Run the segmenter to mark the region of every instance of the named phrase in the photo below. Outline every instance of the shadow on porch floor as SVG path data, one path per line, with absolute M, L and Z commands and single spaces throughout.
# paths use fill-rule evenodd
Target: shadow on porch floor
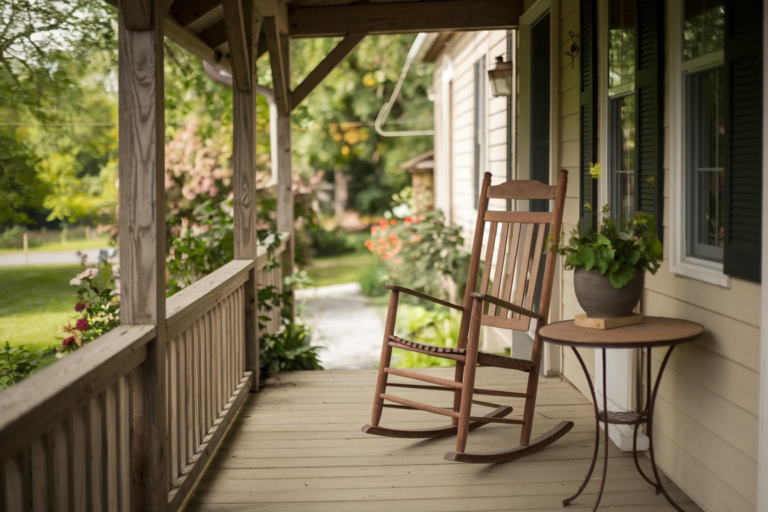
M 462 464 L 443 460 L 445 452 L 453 450 L 454 438 L 421 441 L 368 436 L 359 430 L 369 419 L 376 371 L 296 372 L 277 376 L 259 393 L 250 395 L 188 501 L 185 511 L 224 510 L 370 512 L 382 511 L 523 510 L 552 511 L 592 509 L 603 465 L 599 462 L 589 488 L 566 510 L 560 503 L 577 489 L 589 466 L 594 440 L 594 419 L 592 405 L 568 383 L 559 379 L 542 379 L 533 436 L 541 434 L 565 418 L 575 421 L 575 428 L 557 443 L 534 455 L 515 462 L 491 466 Z M 631 455 L 611 446 L 609 472 L 601 507 L 635 512 L 672 509 L 636 472 Z M 470 434 L 468 451 L 494 451 L 512 447 L 519 438 L 519 427 L 490 424 Z M 410 428 L 442 425 L 446 420 L 423 412 L 385 409 L 382 425 Z M 524 390 L 526 376 L 493 368 L 479 368 L 477 386 L 511 390 Z M 450 406 L 450 394 L 398 388 L 396 394 L 443 406 Z M 701 510 L 664 475 L 664 485 L 687 512 Z M 422 370 L 447 378 L 453 377 L 453 368 Z M 515 406 L 514 414 L 522 414 L 522 400 L 509 398 L 505 403 Z M 650 470 L 650 463 L 644 456 L 641 461 L 644 470 Z

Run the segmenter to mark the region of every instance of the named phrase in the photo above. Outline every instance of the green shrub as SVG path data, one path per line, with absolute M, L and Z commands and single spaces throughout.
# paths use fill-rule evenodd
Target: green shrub
M 400 337 L 421 343 L 425 343 L 430 345 L 455 348 L 458 339 L 461 317 L 457 312 L 443 308 L 430 308 L 402 303 L 398 308 L 398 319 L 396 333 Z M 403 350 L 393 352 L 392 367 L 407 368 L 441 366 L 455 366 L 455 361 Z
M 378 297 L 383 296 L 389 292 L 383 286 L 387 282 L 388 276 L 387 271 L 381 261 L 373 258 L 370 263 L 365 266 L 358 280 L 361 287 L 361 293 L 367 297 Z
M 285 326 L 279 333 L 262 335 L 260 342 L 261 347 L 260 358 L 261 376 L 265 378 L 274 373 L 282 371 L 323 370 L 318 359 L 319 347 L 311 345 L 311 332 L 304 324 L 285 324 Z
M 382 220 L 371 228 L 371 239 L 365 245 L 382 260 L 393 283 L 400 284 L 439 298 L 450 300 L 447 281 L 452 280 L 455 285 L 457 297 L 461 297 L 466 284 L 470 258 L 469 252 L 465 249 L 460 227 L 446 225 L 443 213 L 437 209 L 417 218 L 405 218 L 402 222 Z
M 44 356 L 47 355 L 46 351 L 39 349 L 31 351 L 24 346 L 11 347 L 9 342 L 6 340 L 4 349 L 0 350 L 0 389 L 4 389 L 16 384 L 34 372 L 41 366 L 41 362 Z
M 23 249 L 23 235 L 26 230 L 23 226 L 15 225 L 0 233 L 0 249 Z
M 313 256 L 336 256 L 354 252 L 355 248 L 351 240 L 347 235 L 334 231 L 330 231 L 322 229 L 313 229 L 308 232 L 311 240 L 311 245 Z

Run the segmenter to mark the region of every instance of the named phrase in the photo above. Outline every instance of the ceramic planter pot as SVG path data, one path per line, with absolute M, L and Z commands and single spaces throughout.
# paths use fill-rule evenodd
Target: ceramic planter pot
M 613 318 L 630 316 L 641 297 L 644 286 L 644 272 L 637 272 L 634 278 L 624 287 L 616 290 L 612 285 L 607 275 L 602 275 L 596 270 L 586 270 L 582 268 L 576 268 L 574 278 L 575 294 L 580 305 L 587 315 L 592 318 Z

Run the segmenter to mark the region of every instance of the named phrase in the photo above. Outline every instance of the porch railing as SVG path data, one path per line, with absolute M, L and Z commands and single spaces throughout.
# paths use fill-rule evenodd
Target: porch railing
M 154 326 L 122 326 L 0 394 L 0 510 L 93 510 L 126 511 L 140 508 L 141 487 L 153 484 L 140 481 L 141 467 L 147 456 L 143 447 L 148 346 L 155 340 Z M 168 299 L 166 309 L 167 438 L 168 510 L 178 510 L 250 390 L 253 373 L 246 370 L 246 321 L 245 286 L 254 265 L 259 286 L 282 285 L 282 265 L 267 271 L 267 253 L 259 248 L 257 260 L 234 260 Z M 273 309 L 266 330 L 273 333 L 280 327 L 279 311 Z M 274 256 L 279 259 L 287 241 L 286 237 Z

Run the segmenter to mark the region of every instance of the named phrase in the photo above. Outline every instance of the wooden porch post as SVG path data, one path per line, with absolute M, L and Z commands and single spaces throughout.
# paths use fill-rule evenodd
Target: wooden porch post
M 120 319 L 123 325 L 155 325 L 155 339 L 148 344 L 143 378 L 137 379 L 137 390 L 131 398 L 132 494 L 132 508 L 136 510 L 166 511 L 168 491 L 166 403 L 165 266 L 165 226 L 163 30 L 164 11 L 160 0 L 121 0 L 119 4 L 119 224 L 121 295 Z
M 278 113 L 277 126 L 278 149 L 277 196 L 277 227 L 278 231 L 289 234 L 290 238 L 283 255 L 283 274 L 292 273 L 294 260 L 294 201 L 292 190 L 291 109 L 290 72 L 290 50 L 287 32 L 287 14 L 284 10 L 286 5 L 277 3 L 275 16 L 265 17 L 264 24 L 274 81 L 274 90 Z
M 228 39 L 230 43 L 230 57 L 233 73 L 233 180 L 234 202 L 234 259 L 256 261 L 257 253 L 255 184 L 256 108 L 254 88 L 257 80 L 255 69 L 255 47 L 261 27 L 251 0 L 224 0 L 223 5 Z M 253 372 L 254 379 L 251 389 L 257 391 L 259 383 L 258 286 L 255 265 L 249 273 L 249 281 L 245 284 L 246 352 L 246 370 Z

